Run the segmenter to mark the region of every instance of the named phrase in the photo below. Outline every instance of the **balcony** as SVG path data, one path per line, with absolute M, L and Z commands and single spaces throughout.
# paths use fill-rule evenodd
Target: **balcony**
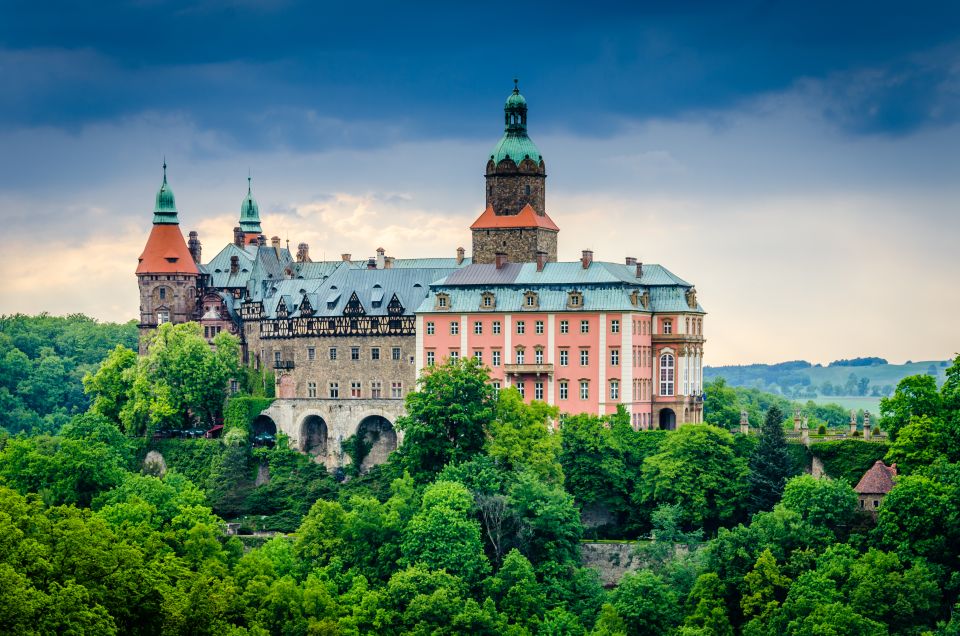
M 292 360 L 279 360 L 274 362 L 273 368 L 281 370 L 292 370 L 295 366 Z
M 652 342 L 671 343 L 702 343 L 706 341 L 702 335 L 678 333 L 674 333 L 670 334 L 652 334 Z
M 531 364 L 508 364 L 504 365 L 504 370 L 506 374 L 512 374 L 516 375 L 527 374 L 535 375 L 552 374 L 554 371 L 554 364 L 543 363 L 539 364 L 533 363 Z

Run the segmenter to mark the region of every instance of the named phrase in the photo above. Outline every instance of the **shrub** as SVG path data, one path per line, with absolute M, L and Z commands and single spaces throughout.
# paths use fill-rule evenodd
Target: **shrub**
M 818 434 L 821 435 L 825 435 L 827 431 L 826 425 L 822 424 L 818 427 Z

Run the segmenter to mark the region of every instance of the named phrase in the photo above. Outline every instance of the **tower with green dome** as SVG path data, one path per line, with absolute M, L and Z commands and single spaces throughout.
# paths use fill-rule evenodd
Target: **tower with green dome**
M 259 214 L 259 207 L 256 201 L 252 196 L 252 178 L 248 176 L 248 191 L 246 196 L 241 205 L 239 224 L 240 229 L 243 234 L 243 244 L 256 243 L 258 237 L 262 232 Z
M 556 261 L 558 228 L 545 212 L 545 163 L 539 150 L 529 136 L 527 130 L 528 105 L 515 80 L 515 85 L 504 106 L 505 127 L 503 135 L 489 156 L 486 167 L 486 210 L 472 225 L 474 263 L 493 263 L 498 253 L 504 254 L 510 262 Z
M 486 166 L 487 205 L 493 208 L 495 214 L 499 216 L 516 216 L 528 204 L 540 215 L 545 214 L 545 163 L 537 147 L 528 135 L 527 128 L 528 105 L 518 86 L 518 80 L 514 80 L 515 86 L 504 105 L 505 126 L 503 135 L 491 153 Z

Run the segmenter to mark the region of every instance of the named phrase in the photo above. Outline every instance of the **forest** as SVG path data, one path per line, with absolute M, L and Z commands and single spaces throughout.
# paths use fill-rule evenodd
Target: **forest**
M 279 439 L 274 447 L 254 447 L 249 424 L 257 405 L 269 402 L 264 380 L 238 369 L 232 337 L 221 334 L 213 351 L 190 324 L 160 328 L 146 357 L 92 337 L 99 365 L 68 343 L 50 354 L 88 366 L 76 404 L 44 423 L 45 413 L 24 426 L 7 419 L 0 440 L 0 632 L 23 634 L 549 634 L 803 635 L 960 634 L 960 357 L 951 362 L 941 386 L 928 374 L 906 377 L 881 404 L 881 427 L 889 436 L 888 444 L 846 440 L 825 454 L 828 478 L 807 476 L 810 449 L 786 441 L 792 407 L 780 397 L 714 385 L 707 393 L 707 424 L 666 431 L 633 431 L 626 416 L 564 416 L 545 403 L 525 403 L 514 390 L 494 391 L 484 368 L 467 359 L 430 368 L 407 401 L 407 416 L 396 423 L 406 440 L 385 465 L 333 476 Z M 603 588 L 595 571 L 581 565 L 579 546 L 585 537 L 633 538 L 642 567 L 611 588 Z M 874 460 L 898 465 L 899 477 L 876 515 L 860 512 L 852 484 Z M 225 422 L 221 440 L 160 438 L 159 431 L 200 429 L 215 421 Z M 272 537 L 227 534 L 226 519 L 252 525 L 267 520 Z M 731 433 L 730 415 L 749 410 L 760 431 L 749 436 Z M 30 384 L 3 380 L 9 393 L 29 405 Z M 146 452 L 159 449 L 169 461 L 166 471 L 143 462 Z M 24 335 L 14 337 L 4 345 L 37 360 Z M 583 525 L 588 513 L 603 512 L 604 523 Z M 241 377 L 238 395 L 229 395 L 227 378 Z M 352 440 L 350 452 L 363 454 L 363 440 Z M 270 482 L 256 479 L 266 465 Z

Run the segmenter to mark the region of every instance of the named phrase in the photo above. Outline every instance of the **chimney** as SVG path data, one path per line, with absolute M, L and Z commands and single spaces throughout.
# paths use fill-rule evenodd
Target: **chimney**
M 637 279 L 641 279 L 643 274 L 643 263 L 641 262 L 636 262 L 636 277 Z
M 241 227 L 237 226 L 233 228 L 234 244 L 239 247 L 243 247 L 244 243 L 244 234 Z
M 629 256 L 625 258 L 625 264 L 628 266 L 635 266 L 638 260 L 634 257 Z
M 507 254 L 503 252 L 497 252 L 495 255 L 495 265 L 498 270 L 503 268 L 507 263 Z
M 382 246 L 376 249 L 376 260 L 375 264 L 377 269 L 384 269 L 385 265 L 385 250 Z
M 456 264 L 461 265 L 465 257 L 465 249 L 462 247 L 458 247 L 456 251 Z
M 261 234 L 257 236 L 257 245 L 260 246 L 266 246 L 266 244 L 267 240 L 265 235 Z
M 239 256 L 233 255 L 230 259 L 230 273 L 235 274 L 239 272 Z
M 188 248 L 195 263 L 201 263 L 201 244 L 199 240 L 197 231 L 190 231 L 189 233 Z
M 377 261 L 375 257 L 369 257 L 367 263 L 367 269 L 369 270 L 373 270 L 377 269 Z
M 279 250 L 281 246 L 281 241 L 280 237 L 274 235 L 271 239 L 271 246 L 275 249 Z
M 394 258 L 395 257 L 385 257 L 384 266 L 385 269 L 389 269 L 393 268 Z
M 548 254 L 544 251 L 536 251 L 536 258 L 537 272 L 542 272 L 544 268 L 547 261 Z
M 349 253 L 342 253 L 341 256 L 342 261 L 347 262 L 351 261 L 351 254 Z
M 581 260 L 583 269 L 589 268 L 593 260 L 593 250 L 582 250 L 582 258 Z
M 311 262 L 309 255 L 309 245 L 306 243 L 299 243 L 296 257 L 296 261 L 302 263 L 307 262 Z

